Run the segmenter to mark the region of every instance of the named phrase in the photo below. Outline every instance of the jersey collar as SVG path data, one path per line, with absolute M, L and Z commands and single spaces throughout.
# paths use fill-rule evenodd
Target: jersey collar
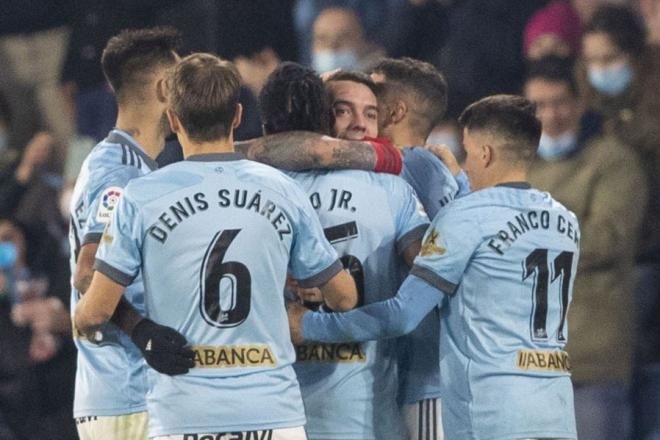
M 527 182 L 523 181 L 518 181 L 520 182 L 506 182 L 495 185 L 497 187 L 507 187 L 517 189 L 530 189 L 531 185 Z
M 114 128 L 109 134 L 106 139 L 109 143 L 115 143 L 125 145 L 133 150 L 137 154 L 138 154 L 151 170 L 155 170 L 159 168 L 157 162 L 146 154 L 143 150 L 131 135 L 124 131 L 117 128 Z
M 218 161 L 234 161 L 246 159 L 245 155 L 241 153 L 237 152 L 230 152 L 228 153 L 216 153 L 198 154 L 187 157 L 185 160 L 192 161 L 215 162 Z

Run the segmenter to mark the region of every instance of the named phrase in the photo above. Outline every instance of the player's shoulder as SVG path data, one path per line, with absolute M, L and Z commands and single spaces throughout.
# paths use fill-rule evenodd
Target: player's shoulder
M 125 189 L 124 195 L 140 204 L 146 204 L 163 196 L 187 186 L 191 186 L 203 180 L 203 178 L 200 173 L 195 172 L 194 165 L 190 166 L 190 163 L 184 161 L 168 165 L 163 168 L 129 181 Z
M 86 190 L 93 193 L 96 189 L 108 186 L 125 186 L 127 182 L 142 174 L 139 168 L 126 165 L 122 160 L 121 148 L 115 144 L 107 143 L 102 141 L 94 147 L 85 160 L 82 165 L 80 175 L 85 177 L 84 181 Z
M 556 211 L 565 215 L 573 219 L 576 224 L 578 224 L 578 219 L 576 214 L 560 202 L 552 197 L 551 193 L 538 190 L 534 190 L 545 198 L 543 199 L 549 210 Z
M 285 197 L 292 192 L 301 193 L 302 189 L 293 177 L 269 165 L 246 159 L 236 162 L 235 174 L 237 178 L 253 182 L 273 191 Z
M 405 147 L 402 151 L 403 161 L 404 167 L 413 168 L 423 167 L 436 169 L 441 172 L 451 173 L 449 169 L 440 158 L 425 148 L 417 146 Z

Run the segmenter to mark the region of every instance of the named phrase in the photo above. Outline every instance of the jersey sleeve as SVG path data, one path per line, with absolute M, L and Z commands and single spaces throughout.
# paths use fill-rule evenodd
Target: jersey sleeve
M 422 148 L 410 148 L 406 150 L 403 158 L 404 166 L 401 176 L 413 187 L 430 218 L 433 219 L 440 209 L 454 199 L 458 193 L 459 189 L 458 184 L 448 167 L 438 158 L 430 152 Z
M 435 287 L 426 281 L 410 274 L 404 282 L 395 296 L 385 301 L 374 303 L 343 313 L 330 313 L 308 312 L 303 316 L 302 329 L 303 338 L 310 341 L 329 342 L 362 341 L 401 336 L 410 332 L 415 329 L 426 315 L 437 306 L 441 305 L 442 295 Z
M 298 215 L 294 225 L 294 236 L 291 250 L 289 268 L 292 275 L 302 287 L 316 287 L 324 284 L 343 269 L 342 265 L 334 248 L 328 243 L 319 220 L 304 192 L 296 185 L 292 183 L 291 201 L 295 206 Z
M 401 185 L 397 185 L 397 203 L 395 215 L 396 215 L 396 250 L 400 254 L 411 244 L 421 239 L 429 225 L 429 219 L 422 205 L 411 186 L 400 180 Z
M 124 189 L 128 182 L 139 175 L 139 169 L 132 167 L 122 167 L 109 174 L 98 176 L 99 184 L 94 187 L 90 193 L 88 198 L 89 202 L 88 216 L 84 223 L 81 235 L 82 237 L 82 245 L 90 243 L 98 243 L 100 240 L 106 226 L 110 221 L 113 212 L 123 194 Z
M 96 256 L 95 269 L 123 286 L 129 286 L 138 274 L 142 263 L 141 252 L 143 239 L 141 215 L 137 204 L 125 194 L 118 202 L 113 212 L 111 220 L 108 224 L 104 233 Z
M 482 241 L 478 220 L 474 217 L 474 213 L 464 209 L 453 209 L 443 211 L 435 218 L 424 237 L 419 255 L 415 259 L 411 273 L 423 279 L 440 290 L 450 295 L 454 294 L 472 256 Z

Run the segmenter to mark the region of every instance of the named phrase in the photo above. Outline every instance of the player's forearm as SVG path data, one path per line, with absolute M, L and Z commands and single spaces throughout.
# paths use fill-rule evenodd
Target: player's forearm
M 96 310 L 90 307 L 85 300 L 84 296 L 77 305 L 74 315 L 74 326 L 77 331 L 92 341 L 94 338 L 94 334 L 105 324 L 110 320 L 112 314 L 102 311 L 104 310 Z
M 124 296 L 119 301 L 119 302 L 110 320 L 114 324 L 129 336 L 132 334 L 135 327 L 143 318 L 143 317 L 128 301 Z
M 396 296 L 386 301 L 372 304 L 344 313 L 307 313 L 303 316 L 302 325 L 302 335 L 305 340 L 327 342 L 364 341 L 401 336 L 414 330 L 426 315 L 439 303 L 442 293 L 419 278 L 412 276 L 407 277 Z
M 374 170 L 377 162 L 376 151 L 369 141 L 351 141 L 338 139 L 311 132 L 295 131 L 265 136 L 257 139 L 236 143 L 236 149 L 246 154 L 248 158 L 285 170 L 297 171 L 313 169 L 351 169 Z
M 124 286 L 119 284 L 101 272 L 96 271 L 88 290 L 78 303 L 74 315 L 74 324 L 77 330 L 88 337 L 92 335 L 111 319 L 124 292 Z

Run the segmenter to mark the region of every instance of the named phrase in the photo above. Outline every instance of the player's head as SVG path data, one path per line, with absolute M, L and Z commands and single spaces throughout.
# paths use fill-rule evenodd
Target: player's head
M 368 75 L 361 72 L 340 70 L 326 78 L 325 83 L 328 90 L 334 118 L 334 124 L 332 128 L 333 136 L 344 139 L 361 140 L 366 136 L 373 137 L 378 137 L 378 114 L 377 87 Z
M 239 125 L 242 111 L 239 99 L 241 81 L 239 73 L 233 64 L 208 53 L 195 53 L 182 59 L 170 73 L 167 83 L 170 107 L 167 112 L 171 127 L 185 146 L 185 142 L 200 143 L 214 142 L 224 140 L 233 140 L 233 130 Z
M 379 129 L 380 135 L 392 138 L 396 142 L 394 132 L 399 128 L 403 128 L 412 133 L 418 138 L 425 140 L 435 126 L 441 122 L 447 109 L 447 96 L 448 90 L 446 81 L 441 73 L 431 64 L 410 58 L 384 59 L 374 68 L 371 76 L 375 83 L 379 85 Z
M 181 35 L 176 29 L 168 27 L 131 30 L 124 30 L 109 40 L 103 52 L 101 60 L 103 72 L 116 97 L 119 106 L 134 104 L 141 105 L 152 101 L 157 95 L 157 85 L 164 77 L 166 71 L 178 61 L 177 50 L 181 42 Z
M 545 57 L 530 65 L 524 86 L 525 96 L 537 105 L 537 115 L 541 121 L 544 135 L 556 138 L 567 133 L 577 134 L 584 111 L 584 106 L 579 94 L 579 89 L 575 78 L 572 64 L 569 60 L 556 57 Z
M 268 134 L 297 130 L 302 130 L 328 134 L 330 125 L 330 109 L 329 100 L 323 82 L 315 71 L 296 63 L 285 62 L 272 72 L 262 90 L 259 99 L 259 104 L 264 132 Z
M 481 189 L 501 182 L 502 178 L 515 172 L 525 174 L 535 156 L 541 134 L 541 123 L 536 116 L 536 106 L 524 97 L 509 95 L 496 95 L 479 100 L 466 108 L 458 120 L 464 131 L 464 146 L 466 153 L 464 168 L 469 177 L 473 189 Z

